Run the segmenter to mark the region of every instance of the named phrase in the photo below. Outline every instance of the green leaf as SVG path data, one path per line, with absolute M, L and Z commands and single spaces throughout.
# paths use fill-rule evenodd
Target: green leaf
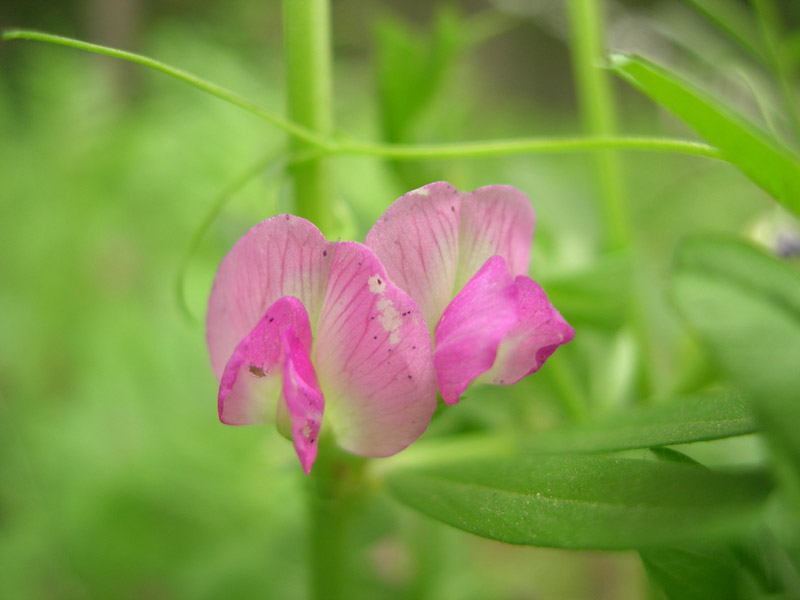
M 800 597 L 800 580 L 790 558 L 767 527 L 761 526 L 758 530 L 740 540 L 735 540 L 730 543 L 700 540 L 675 546 L 641 550 L 640 555 L 648 575 L 660 585 L 669 600 L 704 600 L 708 598 L 760 598 L 767 594 L 773 595 L 783 593 L 792 598 Z M 662 460 L 693 464 L 697 468 L 705 468 L 682 453 L 666 448 L 657 448 L 652 451 Z
M 460 18 L 452 10 L 443 10 L 437 16 L 434 30 L 429 38 L 395 18 L 385 18 L 379 22 L 376 32 L 378 47 L 378 70 L 377 75 L 382 114 L 382 124 L 385 140 L 392 142 L 408 141 L 410 128 L 441 89 L 452 65 L 466 43 L 461 33 Z
M 741 597 L 738 592 L 741 566 L 730 549 L 725 544 L 701 543 L 695 543 L 672 547 L 640 551 L 642 562 L 649 577 L 662 588 L 668 600 L 706 600 L 713 598 L 737 599 Z
M 735 41 L 765 64 L 767 59 L 763 50 L 759 33 L 752 14 L 743 6 L 729 0 L 687 0 L 687 2 L 704 15 L 731 39 Z
M 740 115 L 717 100 L 712 98 L 675 74 L 640 57 L 617 54 L 610 58 L 612 68 L 616 73 L 695 129 L 703 138 L 720 149 L 724 158 L 739 168 L 744 174 L 795 213 L 800 215 L 800 159 L 786 147 Z
M 748 401 L 739 394 L 728 392 L 681 397 L 655 405 L 605 417 L 594 422 L 539 434 L 524 444 L 526 450 L 552 453 L 563 452 L 601 452 L 689 443 L 723 438 L 753 433 L 758 429 Z
M 733 382 L 752 395 L 756 408 L 768 434 L 800 476 L 800 403 L 797 398 L 800 387 L 800 275 L 773 257 L 743 242 L 728 238 L 706 238 L 693 240 L 681 246 L 677 255 L 672 281 L 672 289 L 675 302 L 681 313 L 708 347 L 713 357 L 727 373 Z
M 463 530 L 485 537 L 509 543 L 576 549 L 622 549 L 662 545 L 676 540 L 735 531 L 748 523 L 769 492 L 771 484 L 761 471 L 714 472 L 688 465 L 592 455 L 530 455 L 521 457 L 454 463 L 425 468 L 396 470 L 386 475 L 389 489 L 397 499 L 418 511 Z

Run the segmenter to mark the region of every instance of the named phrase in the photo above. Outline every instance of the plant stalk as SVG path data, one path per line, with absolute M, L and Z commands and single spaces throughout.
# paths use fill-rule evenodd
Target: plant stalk
M 613 136 L 616 129 L 613 101 L 607 73 L 598 67 L 605 61 L 603 2 L 597 0 L 568 0 L 567 4 L 572 40 L 573 64 L 581 111 L 586 131 L 592 136 Z M 622 170 L 618 155 L 613 150 L 605 149 L 595 152 L 595 168 L 603 209 L 607 247 L 612 250 L 628 246 L 630 242 L 630 227 L 627 209 L 625 203 Z
M 309 544 L 311 595 L 312 600 L 336 600 L 348 598 L 347 577 L 350 570 L 349 559 L 352 542 L 349 534 L 351 520 L 364 492 L 364 481 L 363 477 L 366 460 L 339 451 L 329 438 L 322 437 L 318 457 L 308 478 Z
M 331 138 L 333 131 L 332 55 L 330 35 L 330 9 L 329 0 L 283 0 L 283 17 L 284 49 L 289 117 L 291 121 L 323 138 Z M 331 170 L 329 160 L 323 156 L 316 156 L 311 159 L 293 166 L 290 170 L 294 180 L 295 209 L 298 215 L 313 221 L 325 234 L 329 234 L 333 225 Z M 291 149 L 296 153 L 306 152 L 313 148 L 313 142 L 294 136 L 291 142 Z

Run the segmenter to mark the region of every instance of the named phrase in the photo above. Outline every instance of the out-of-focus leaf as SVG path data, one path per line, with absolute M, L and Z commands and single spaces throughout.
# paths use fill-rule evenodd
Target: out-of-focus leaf
M 389 489 L 397 499 L 422 513 L 471 533 L 509 543 L 576 549 L 622 549 L 661 545 L 678 540 L 715 534 L 729 534 L 748 524 L 772 487 L 767 477 L 761 471 L 714 472 L 687 465 L 592 455 L 529 455 L 520 457 L 456 463 L 417 469 L 406 468 L 390 472 L 387 477 Z
M 377 76 L 382 115 L 382 126 L 385 140 L 393 142 L 407 141 L 410 127 L 439 91 L 450 68 L 465 44 L 459 17 L 453 11 L 445 10 L 439 13 L 430 39 L 395 18 L 386 18 L 380 21 L 376 31 L 378 46 L 377 59 L 378 63 Z
M 567 452 L 602 452 L 680 444 L 737 436 L 755 432 L 757 428 L 748 400 L 738 394 L 729 392 L 697 395 L 678 398 L 655 405 L 605 417 L 592 422 L 540 434 L 523 444 L 526 450 L 552 453 Z
M 763 527 L 751 537 L 732 546 L 738 560 L 753 576 L 755 583 L 768 594 L 776 594 L 785 593 L 787 598 L 800 598 L 800 574 L 797 566 L 770 529 Z
M 583 325 L 616 330 L 629 318 L 630 295 L 625 291 L 630 289 L 630 282 L 632 271 L 630 257 L 626 255 L 613 255 L 605 258 L 587 270 L 557 278 L 538 281 L 546 291 L 551 302 L 572 325 Z
M 768 434 L 794 466 L 795 473 L 800 473 L 800 403 L 797 398 L 800 393 L 800 276 L 778 260 L 751 246 L 735 239 L 723 238 L 703 238 L 684 243 L 678 251 L 672 282 L 673 295 L 679 310 L 710 349 L 713 356 L 738 386 L 752 394 L 757 412 L 763 421 Z
M 755 183 L 761 187 L 796 214 L 800 214 L 800 159 L 786 147 L 725 105 L 702 92 L 673 73 L 640 57 L 618 54 L 610 58 L 613 70 L 656 102 L 669 110 L 693 128 L 706 140 L 720 149 L 724 158 L 736 166 Z
M 800 582 L 796 568 L 771 531 L 763 526 L 751 535 L 729 543 L 721 542 L 695 541 L 675 546 L 641 550 L 640 555 L 648 575 L 660 585 L 669 600 L 702 600 L 719 597 L 729 599 L 761 598 L 768 594 L 772 597 L 800 598 Z M 683 453 L 667 448 L 653 448 L 653 455 L 662 460 L 693 465 L 697 468 L 705 468 Z
M 685 0 L 706 17 L 729 37 L 763 62 L 767 61 L 753 16 L 740 4 L 726 0 Z
M 740 572 L 740 565 L 729 548 L 725 544 L 702 543 L 698 542 L 681 546 L 653 549 L 641 551 L 640 555 L 648 576 L 660 586 L 669 600 L 707 600 L 711 598 L 723 598 L 733 600 L 741 597 L 738 593 Z

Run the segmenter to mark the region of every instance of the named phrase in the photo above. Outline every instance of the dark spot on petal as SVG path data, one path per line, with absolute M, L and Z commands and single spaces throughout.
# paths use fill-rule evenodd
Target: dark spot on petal
M 454 214 L 455 210 L 455 209 L 453 205 L 451 205 L 451 212 L 453 212 Z
M 371 316 L 370 319 L 373 320 L 376 318 L 373 316 Z
M 377 336 L 376 334 L 373 338 L 373 339 L 377 340 Z
M 412 345 L 412 350 L 416 349 L 416 348 L 415 344 L 413 347 Z
M 274 321 L 274 317 L 271 317 L 269 320 L 269 322 L 273 322 Z
M 408 379 L 412 379 L 412 375 L 409 374 L 407 377 Z
M 290 219 L 290 215 L 288 214 L 287 213 L 285 217 L 286 221 L 289 221 Z
M 322 256 L 327 256 L 327 250 L 323 250 L 322 254 L 324 255 Z
M 382 281 L 379 277 L 377 280 L 378 285 L 382 285 L 383 282 Z
M 250 373 L 258 377 L 263 377 L 266 375 L 265 371 L 261 368 L 254 364 L 250 364 L 249 369 Z

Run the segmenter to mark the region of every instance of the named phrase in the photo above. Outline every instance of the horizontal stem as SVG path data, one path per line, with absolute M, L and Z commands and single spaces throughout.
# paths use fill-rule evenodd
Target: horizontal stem
M 334 154 L 366 155 L 386 158 L 411 160 L 424 159 L 474 158 L 522 154 L 551 154 L 580 152 L 604 148 L 614 148 L 624 150 L 631 150 L 680 153 L 709 158 L 722 159 L 722 153 L 716 148 L 705 143 L 664 138 L 610 136 L 595 137 L 527 138 L 433 144 L 376 144 L 357 142 L 339 142 L 330 146 L 329 151 Z
M 3 32 L 3 40 L 26 39 L 52 43 L 101 54 L 130 61 L 156 70 L 239 107 L 319 149 L 321 154 L 354 155 L 370 156 L 402 160 L 468 158 L 475 158 L 524 154 L 549 154 L 582 152 L 605 148 L 628 150 L 679 153 L 709 158 L 724 159 L 721 152 L 713 146 L 697 142 L 664 138 L 605 136 L 552 138 L 528 138 L 434 144 L 380 144 L 348 140 L 343 141 L 315 133 L 293 121 L 281 117 L 228 90 L 181 70 L 141 55 L 59 36 L 29 30 L 13 30 Z

